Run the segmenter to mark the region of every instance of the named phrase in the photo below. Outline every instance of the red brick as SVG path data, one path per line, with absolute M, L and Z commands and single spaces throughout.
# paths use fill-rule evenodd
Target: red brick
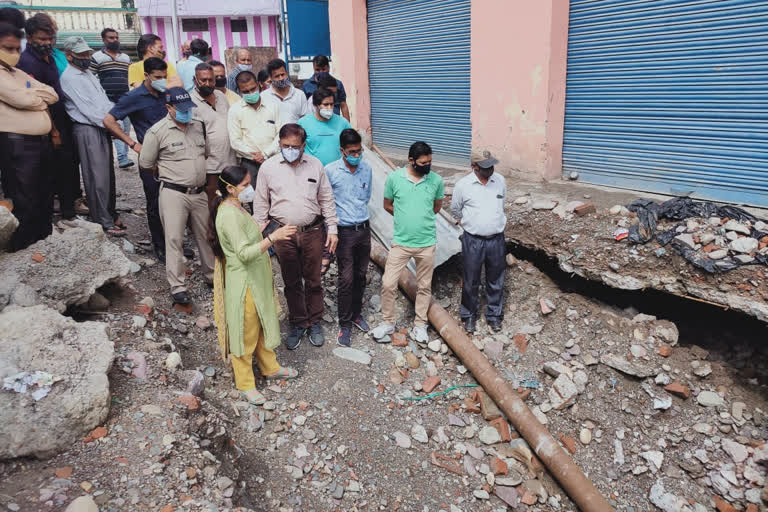
M 513 338 L 514 343 L 519 353 L 522 354 L 526 352 L 528 344 L 527 336 L 524 334 L 515 334 Z
M 568 450 L 571 454 L 575 454 L 576 450 L 576 443 L 574 438 L 560 434 L 559 438 L 562 443 Z
M 702 247 L 702 251 L 706 253 L 709 253 L 715 250 L 719 249 L 719 247 L 713 243 L 710 243 Z
M 31 257 L 32 260 L 38 263 L 44 262 L 45 258 L 42 254 L 38 253 L 34 253 Z
M 192 314 L 193 310 L 193 306 L 190 302 L 190 304 L 181 304 L 175 303 L 177 304 L 173 304 L 173 308 L 178 311 L 184 313 L 188 314 Z
M 90 433 L 88 435 L 84 440 L 85 444 L 101 438 L 105 437 L 107 434 L 107 429 L 102 426 L 96 428 Z
M 527 505 L 532 505 L 536 503 L 537 501 L 537 495 L 534 494 L 529 491 L 526 490 L 523 495 L 521 499 L 521 502 Z
M 491 469 L 494 475 L 506 475 L 508 472 L 508 467 L 506 463 L 501 459 L 497 457 L 494 457 L 491 462 Z
M 64 466 L 66 467 L 61 467 L 56 469 L 55 472 L 55 476 L 60 479 L 67 479 L 72 475 L 74 467 L 70 466 Z
M 8 200 L 0 200 L 0 206 L 2 206 L 6 208 L 10 211 L 12 212 L 13 210 L 13 205 L 12 201 Z
M 185 405 L 189 411 L 193 411 L 198 410 L 200 406 L 200 402 L 198 398 L 190 394 L 186 393 L 182 395 L 176 400 L 181 403 Z
M 667 345 L 663 345 L 659 347 L 657 351 L 660 356 L 665 357 L 669 357 L 672 353 L 672 348 Z
M 688 399 L 691 395 L 690 389 L 686 386 L 678 382 L 674 382 L 664 387 L 665 390 L 670 393 L 680 397 L 684 399 Z
M 392 334 L 393 345 L 399 347 L 407 347 L 409 344 L 405 334 L 400 332 L 396 332 Z
M 588 214 L 596 212 L 596 208 L 594 204 L 590 203 L 586 203 L 575 208 L 574 213 L 578 216 L 584 216 Z
M 441 379 L 438 377 L 429 377 L 423 382 L 422 387 L 424 392 L 429 393 L 433 391 L 441 382 Z
M 758 512 L 758 506 L 755 504 L 751 503 L 747 505 L 746 512 Z
M 512 438 L 510 428 L 508 422 L 503 418 L 500 417 L 490 421 L 490 425 L 494 427 L 498 432 L 501 438 L 502 442 L 509 442 Z
M 145 316 L 149 316 L 152 312 L 152 308 L 148 305 L 144 304 L 138 304 L 133 307 L 134 312 L 141 314 Z
M 716 509 L 720 512 L 737 512 L 737 509 L 721 498 L 720 496 L 714 495 L 713 498 L 715 502 Z
M 171 504 L 167 505 L 160 510 L 160 512 L 174 512 L 174 508 Z
M 432 452 L 431 457 L 431 463 L 436 466 L 440 467 L 454 473 L 458 475 L 463 475 L 463 471 L 462 466 L 456 459 L 450 457 L 439 452 Z

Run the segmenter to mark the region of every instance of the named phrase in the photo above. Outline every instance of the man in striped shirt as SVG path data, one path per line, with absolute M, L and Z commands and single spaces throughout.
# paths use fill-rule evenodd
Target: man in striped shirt
M 128 76 L 128 68 L 130 64 L 130 59 L 128 55 L 120 51 L 119 33 L 115 29 L 105 28 L 101 33 L 104 48 L 92 54 L 91 70 L 98 78 L 109 100 L 116 104 L 123 95 L 129 91 Z M 128 158 L 128 148 L 124 142 L 115 138 L 114 142 L 120 168 L 127 168 L 133 166 L 134 162 Z M 130 133 L 131 128 L 130 120 L 127 116 L 120 124 L 125 133 Z

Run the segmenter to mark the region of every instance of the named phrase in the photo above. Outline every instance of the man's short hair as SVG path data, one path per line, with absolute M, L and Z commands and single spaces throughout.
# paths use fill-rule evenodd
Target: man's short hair
M 212 65 L 208 63 L 203 62 L 198 64 L 195 67 L 195 74 L 196 74 L 201 71 L 209 71 L 213 72 L 213 70 Z
M 259 69 L 257 76 L 257 80 L 262 83 L 264 83 L 270 78 L 270 74 L 265 68 L 260 70 Z
M 10 23 L 4 22 L 0 22 L 0 39 L 11 36 L 22 39 L 24 35 L 22 31 L 14 25 Z
M 221 62 L 217 60 L 211 60 L 207 63 L 212 67 L 225 67 L 225 65 Z
M 54 26 L 52 18 L 48 15 L 43 13 L 38 13 L 26 20 L 25 27 L 26 36 L 34 36 L 35 33 L 40 31 L 52 36 L 56 34 L 56 30 Z
M 288 69 L 286 63 L 281 59 L 274 59 L 269 61 L 266 68 L 270 76 L 273 72 L 282 68 Z
M 295 123 L 287 123 L 280 128 L 279 135 L 279 139 L 286 138 L 292 136 L 299 136 L 303 144 L 305 142 L 307 137 L 306 132 L 303 127 Z
M 329 74 L 329 75 L 321 77 L 317 82 L 319 88 L 323 88 L 338 87 L 338 82 L 336 78 Z
M 192 40 L 190 44 L 190 48 L 192 55 L 203 56 L 207 55 L 209 48 L 209 44 L 205 41 L 201 39 L 197 38 Z
M 24 14 L 21 10 L 11 7 L 4 7 L 0 9 L 0 21 L 11 25 L 15 27 L 20 30 L 23 30 L 25 25 L 25 18 Z
M 319 88 L 314 91 L 312 95 L 312 99 L 313 105 L 318 106 L 322 104 L 323 100 L 329 97 L 334 97 L 334 93 L 326 88 Z
M 324 67 L 329 66 L 329 58 L 325 55 L 320 54 L 322 55 L 317 55 L 313 58 L 312 63 L 313 61 L 313 66 L 318 67 Z
M 101 32 L 101 38 L 102 40 L 105 39 L 106 35 L 110 33 L 117 33 L 119 36 L 119 33 L 115 29 L 107 27 L 108 28 L 104 28 Z
M 137 46 L 137 53 L 139 58 L 143 58 L 149 48 L 155 44 L 161 38 L 154 34 L 144 34 L 138 39 Z
M 411 145 L 408 155 L 409 159 L 413 159 L 415 160 L 422 156 L 431 155 L 432 153 L 432 148 L 425 142 L 421 141 L 417 141 Z
M 362 139 L 359 133 L 355 129 L 351 128 L 347 128 L 342 131 L 340 135 L 340 146 L 345 147 L 349 145 L 354 145 L 362 143 Z
M 236 84 L 243 84 L 248 82 L 252 80 L 257 81 L 254 73 L 250 71 L 246 70 L 237 74 L 235 80 Z
M 154 71 L 161 70 L 166 70 L 168 66 L 166 62 L 159 58 L 155 57 L 151 57 L 143 60 L 143 66 L 145 74 L 150 74 Z

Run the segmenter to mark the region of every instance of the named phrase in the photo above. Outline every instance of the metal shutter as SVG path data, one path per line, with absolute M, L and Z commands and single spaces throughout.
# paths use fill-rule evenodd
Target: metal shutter
M 578 171 L 584 182 L 757 205 L 768 206 L 768 29 L 768 0 L 571 0 L 563 161 L 564 172 Z
M 470 98 L 470 0 L 368 0 L 368 31 L 372 134 L 374 142 L 383 150 L 405 156 L 412 142 L 423 140 L 431 145 L 437 161 L 453 161 L 467 164 L 471 143 Z

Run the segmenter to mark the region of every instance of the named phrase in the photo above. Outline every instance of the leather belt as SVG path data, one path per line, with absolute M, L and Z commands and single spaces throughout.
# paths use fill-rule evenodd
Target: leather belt
M 370 229 L 370 226 L 369 221 L 364 221 L 363 223 L 352 225 L 344 225 L 346 226 L 339 225 L 337 226 L 339 230 L 351 230 L 358 231 Z
M 297 226 L 297 232 L 304 232 L 309 231 L 320 228 L 322 226 L 323 218 L 322 216 L 316 216 L 316 218 L 309 224 L 302 226 Z M 275 219 L 270 217 L 270 219 L 277 223 L 279 226 L 283 226 L 284 224 L 280 222 Z
M 191 195 L 200 194 L 205 190 L 205 186 L 193 187 L 188 187 L 164 181 L 161 181 L 163 188 L 166 188 L 186 194 Z
M 491 240 L 501 235 L 503 235 L 503 233 L 499 233 L 491 235 L 486 236 L 478 235 L 473 234 L 465 231 L 466 234 L 468 234 L 473 237 L 485 240 Z

